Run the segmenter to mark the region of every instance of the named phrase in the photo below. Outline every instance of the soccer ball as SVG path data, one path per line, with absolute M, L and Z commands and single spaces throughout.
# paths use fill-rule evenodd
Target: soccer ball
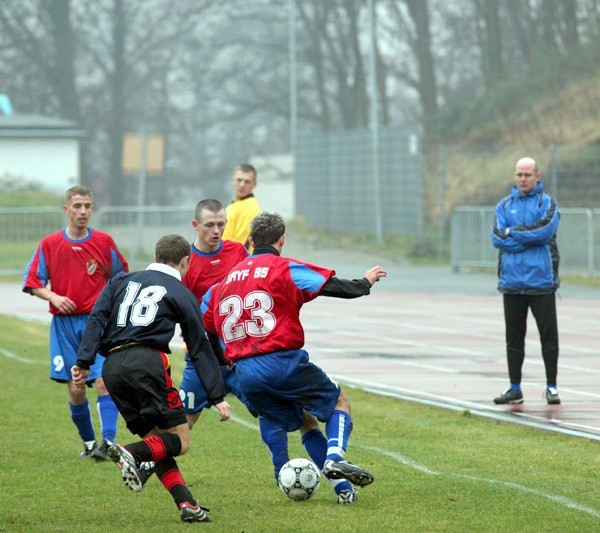
M 303 458 L 297 458 L 291 460 L 284 464 L 279 473 L 278 478 L 278 484 L 281 490 L 291 499 L 296 501 L 307 500 L 317 491 L 320 485 L 320 473 L 315 464 L 308 460 Z

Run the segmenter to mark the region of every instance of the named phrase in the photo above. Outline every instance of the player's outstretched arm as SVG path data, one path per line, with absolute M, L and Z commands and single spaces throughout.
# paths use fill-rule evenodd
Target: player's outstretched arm
M 227 401 L 224 400 L 214 405 L 216 406 L 215 407 L 219 412 L 221 421 L 225 421 L 229 419 L 231 414 L 231 408 Z
M 382 278 L 387 276 L 387 272 L 383 270 L 380 266 L 374 266 L 365 273 L 364 276 L 369 282 L 371 286 L 372 286 Z
M 320 295 L 348 299 L 352 299 L 370 294 L 371 287 L 378 281 L 388 274 L 379 266 L 374 266 L 367 271 L 363 278 L 354 280 L 342 279 L 333 276 L 321 287 Z

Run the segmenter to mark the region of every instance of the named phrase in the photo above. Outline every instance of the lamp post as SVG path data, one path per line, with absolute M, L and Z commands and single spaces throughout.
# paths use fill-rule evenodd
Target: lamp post
M 368 6 L 370 42 L 369 52 L 370 66 L 370 94 L 371 98 L 370 105 L 370 120 L 372 144 L 372 163 L 373 185 L 376 238 L 378 244 L 382 244 L 383 240 L 383 228 L 380 183 L 379 144 L 378 96 L 377 83 L 376 39 L 375 23 L 374 0 L 368 0 Z

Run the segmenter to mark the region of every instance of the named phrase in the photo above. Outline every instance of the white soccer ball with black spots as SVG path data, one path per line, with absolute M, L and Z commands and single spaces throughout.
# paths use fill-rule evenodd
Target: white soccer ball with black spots
M 278 480 L 278 484 L 281 490 L 291 499 L 296 501 L 307 500 L 313 496 L 320 486 L 320 472 L 314 463 L 304 458 L 295 458 L 284 464 L 279 473 Z

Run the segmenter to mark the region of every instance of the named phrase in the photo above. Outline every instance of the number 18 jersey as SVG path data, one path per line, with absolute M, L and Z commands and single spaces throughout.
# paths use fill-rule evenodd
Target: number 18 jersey
M 218 334 L 225 341 L 227 358 L 233 361 L 243 358 L 285 350 L 301 349 L 304 344 L 304 332 L 299 316 L 302 305 L 318 296 L 324 284 L 336 273 L 332 270 L 269 253 L 249 257 L 234 267 L 220 284 L 213 286 L 205 296 L 204 307 L 206 311 L 203 318 L 208 330 Z

